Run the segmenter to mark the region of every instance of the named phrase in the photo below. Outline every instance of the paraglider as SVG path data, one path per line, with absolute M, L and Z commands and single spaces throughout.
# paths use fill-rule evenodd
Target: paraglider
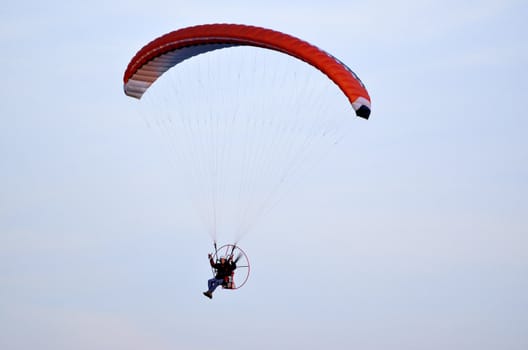
M 156 107 L 167 104 L 165 113 L 153 121 L 168 138 L 179 164 L 188 164 L 177 169 L 188 169 L 189 184 L 195 184 L 196 203 L 215 245 L 215 254 L 208 254 L 214 277 L 208 281 L 208 290 L 203 294 L 210 298 L 218 285 L 229 290 L 236 290 L 245 284 L 249 275 L 249 261 L 246 255 L 235 243 L 216 249 L 216 236 L 219 231 L 236 231 L 236 242 L 254 226 L 258 218 L 271 209 L 280 198 L 278 194 L 286 182 L 307 163 L 312 150 L 318 150 L 319 142 L 331 145 L 338 141 L 341 128 L 333 118 L 336 114 L 313 104 L 318 101 L 319 85 L 313 90 L 305 92 L 307 84 L 299 84 L 300 88 L 288 89 L 282 85 L 287 78 L 306 75 L 294 73 L 277 74 L 276 87 L 266 88 L 265 81 L 270 75 L 269 71 L 251 78 L 251 86 L 244 85 L 233 93 L 230 85 L 242 80 L 246 64 L 235 63 L 234 73 L 223 67 L 224 61 L 219 59 L 220 64 L 212 64 L 204 69 L 199 64 L 184 83 L 177 81 L 171 84 L 172 95 L 153 103 Z M 370 97 L 362 81 L 349 67 L 331 54 L 299 38 L 270 29 L 240 24 L 205 24 L 180 29 L 158 37 L 139 50 L 129 63 L 123 77 L 125 94 L 139 100 L 173 67 L 181 67 L 176 76 L 183 76 L 192 62 L 202 57 L 243 48 L 272 52 L 281 60 L 287 58 L 310 68 L 308 74 L 319 71 L 331 82 L 332 96 L 338 95 L 333 89 L 338 88 L 358 117 L 368 120 L 371 110 Z M 248 71 L 253 72 L 258 68 L 267 69 L 267 55 L 261 63 L 254 63 Z M 232 227 L 220 227 L 230 216 L 235 218 Z M 310 97 L 289 97 L 290 93 L 306 94 Z M 293 105 L 281 112 L 280 103 Z M 231 94 L 217 97 L 213 94 Z M 249 61 L 257 61 L 252 55 Z
M 215 276 L 208 280 L 208 290 L 202 293 L 206 296 L 211 299 L 214 291 L 218 286 L 222 285 L 229 289 L 230 283 L 229 279 L 233 276 L 237 266 L 235 262 L 232 257 L 221 257 L 218 262 L 214 262 L 211 254 L 208 255 L 211 267 L 215 270 Z

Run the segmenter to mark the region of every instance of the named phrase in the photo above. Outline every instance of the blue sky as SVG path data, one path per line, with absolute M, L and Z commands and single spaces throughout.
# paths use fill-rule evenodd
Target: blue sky
M 528 345 L 528 182 L 528 151 L 526 109 L 528 69 L 527 4 L 523 1 L 470 1 L 268 2 L 250 5 L 246 2 L 102 2 L 6 2 L 0 15 L 0 42 L 3 73 L 0 139 L 0 348 L 5 349 L 196 349 L 237 347 L 291 349 L 526 349 Z M 247 286 L 234 293 L 219 290 L 212 301 L 201 296 L 210 274 L 206 259 L 211 243 L 174 176 L 155 134 L 136 113 L 134 103 L 122 93 L 122 75 L 133 53 L 156 36 L 188 25 L 218 22 L 247 23 L 271 28 L 298 36 L 334 54 L 357 72 L 371 93 L 373 113 L 369 122 L 354 119 L 349 136 L 333 148 L 321 165 L 313 168 L 254 230 L 240 242 L 251 258 L 253 271 Z

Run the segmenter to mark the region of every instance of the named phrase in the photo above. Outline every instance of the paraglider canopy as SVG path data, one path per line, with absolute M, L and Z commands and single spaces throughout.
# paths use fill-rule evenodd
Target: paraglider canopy
M 355 73 L 342 62 L 330 54 L 307 42 L 287 34 L 265 28 L 236 24 L 206 24 L 180 29 L 164 35 L 152 41 L 141 49 L 130 62 L 124 74 L 124 90 L 126 95 L 140 99 L 146 90 L 164 73 L 172 67 L 194 56 L 219 49 L 240 46 L 254 46 L 279 51 L 306 62 L 318 69 L 329 77 L 341 90 L 345 94 L 355 111 L 357 116 L 368 119 L 371 110 L 369 95 L 364 85 Z

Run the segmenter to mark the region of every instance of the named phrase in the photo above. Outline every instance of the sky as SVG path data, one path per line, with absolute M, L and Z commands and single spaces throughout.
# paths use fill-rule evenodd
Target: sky
M 43 349 L 205 349 L 214 348 L 289 349 L 528 349 L 528 125 L 526 110 L 528 71 L 528 4 L 524 1 L 289 1 L 244 2 L 118 1 L 7 1 L 0 12 L 0 63 L 3 68 L 0 113 L 0 348 L 8 350 Z M 321 163 L 303 176 L 280 203 L 240 243 L 251 260 L 251 275 L 246 285 L 238 291 L 217 290 L 212 301 L 202 295 L 211 272 L 206 258 L 212 242 L 195 215 L 180 181 L 176 180 L 156 134 L 135 111 L 137 104 L 122 93 L 122 77 L 129 60 L 144 44 L 166 32 L 191 25 L 222 22 L 258 25 L 292 34 L 325 49 L 350 66 L 367 86 L 372 99 L 372 115 L 368 121 L 353 119 L 349 135 L 333 148 Z

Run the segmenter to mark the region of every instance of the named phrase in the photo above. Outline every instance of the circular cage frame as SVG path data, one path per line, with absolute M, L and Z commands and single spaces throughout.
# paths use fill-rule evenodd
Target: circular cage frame
M 215 252 L 212 257 L 214 262 L 218 262 L 221 257 L 229 258 L 230 257 L 238 258 L 237 267 L 234 273 L 233 279 L 234 287 L 228 288 L 224 285 L 222 286 L 224 289 L 235 290 L 239 289 L 245 285 L 249 277 L 250 273 L 250 265 L 249 260 L 245 252 L 241 248 L 236 245 L 232 244 L 225 244 L 215 250 Z M 212 268 L 213 278 L 215 275 L 215 270 L 216 269 Z

